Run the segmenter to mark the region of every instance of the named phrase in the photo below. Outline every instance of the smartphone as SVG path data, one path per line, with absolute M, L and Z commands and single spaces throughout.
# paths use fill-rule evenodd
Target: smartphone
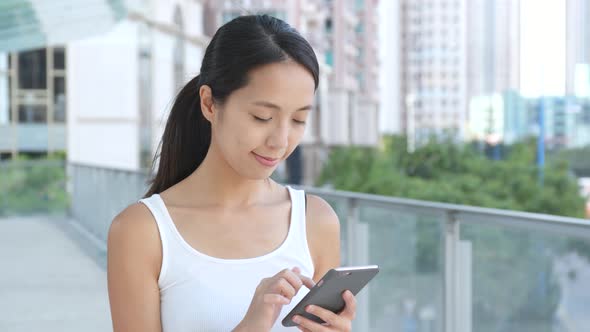
M 282 321 L 283 327 L 298 326 L 292 319 L 295 315 L 299 315 L 321 324 L 325 323 L 322 319 L 305 311 L 306 306 L 313 304 L 336 313 L 340 313 L 345 308 L 345 303 L 342 296 L 345 291 L 350 290 L 355 296 L 378 272 L 380 268 L 376 265 L 369 265 L 371 266 L 342 267 L 329 270 L 324 276 L 292 310 L 285 317 Z

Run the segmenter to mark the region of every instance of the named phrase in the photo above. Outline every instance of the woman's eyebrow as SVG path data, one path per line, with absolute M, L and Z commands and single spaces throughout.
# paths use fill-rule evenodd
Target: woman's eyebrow
M 253 104 L 259 106 L 275 109 L 280 111 L 281 109 L 279 106 L 269 102 L 265 101 L 256 101 L 251 104 Z M 312 110 L 312 105 L 308 105 L 295 110 L 298 111 Z

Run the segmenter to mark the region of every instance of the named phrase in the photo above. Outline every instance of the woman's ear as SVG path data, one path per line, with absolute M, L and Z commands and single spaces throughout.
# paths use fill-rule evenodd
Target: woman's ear
M 200 107 L 204 117 L 210 122 L 212 123 L 214 119 L 215 108 L 211 88 L 207 85 L 202 85 L 199 90 L 200 102 Z

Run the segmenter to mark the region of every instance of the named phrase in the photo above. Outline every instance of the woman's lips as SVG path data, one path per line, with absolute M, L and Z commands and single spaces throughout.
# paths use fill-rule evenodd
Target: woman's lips
M 263 166 L 269 167 L 273 167 L 277 165 L 279 163 L 280 159 L 276 158 L 269 158 L 261 156 L 253 152 L 252 152 L 255 157 L 259 163 L 260 162 Z

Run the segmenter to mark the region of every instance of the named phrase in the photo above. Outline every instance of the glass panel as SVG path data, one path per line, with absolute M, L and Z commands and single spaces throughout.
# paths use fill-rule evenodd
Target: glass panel
M 71 172 L 68 172 L 68 178 L 72 185 L 71 204 L 70 214 L 92 234 L 106 242 L 110 222 L 118 212 L 134 202 L 147 191 L 146 176 L 138 172 L 126 172 L 117 170 L 75 165 L 71 165 Z M 96 199 L 97 192 L 103 195 L 109 191 L 113 192 L 108 195 L 108 199 Z
M 46 89 L 47 85 L 46 76 L 47 72 L 46 53 L 46 49 L 40 49 L 31 51 L 23 52 L 18 55 L 18 66 L 19 88 L 24 89 Z
M 0 75 L 7 72 L 9 68 L 8 65 L 9 61 L 9 57 L 8 54 L 4 53 L 0 53 Z
M 545 233 L 537 231 L 514 229 L 500 227 L 464 224 L 461 229 L 462 238 L 471 242 L 471 268 L 472 290 L 471 304 L 472 312 L 472 325 L 482 332 L 501 331 L 547 331 L 585 331 L 590 323 L 588 312 L 590 305 L 590 240 Z
M 19 105 L 18 110 L 18 123 L 47 123 L 47 107 L 44 105 Z
M 55 48 L 54 51 L 54 68 L 57 69 L 65 69 L 65 49 L 63 48 Z
M 10 111 L 10 104 L 11 102 L 10 97 L 10 93 L 9 84 L 10 84 L 8 75 L 0 73 L 0 125 L 9 123 Z
M 27 153 L 31 153 L 46 154 L 48 150 L 49 132 L 47 123 L 28 123 L 26 124 L 19 124 L 16 131 L 17 139 L 17 149 L 22 152 Z
M 53 98 L 54 106 L 54 121 L 62 123 L 66 121 L 66 94 L 65 77 L 54 77 L 54 94 Z
M 442 243 L 442 222 L 437 215 L 418 214 L 373 207 L 361 207 L 360 212 L 361 225 L 359 231 L 360 237 L 355 239 L 358 246 L 357 250 L 361 253 L 360 264 L 376 264 L 380 266 L 380 271 L 376 278 L 369 285 L 369 306 L 365 325 L 356 325 L 358 331 L 394 331 L 398 332 L 415 331 L 424 331 L 433 332 L 442 331 L 443 321 L 443 285 L 444 275 Z M 367 261 L 363 263 L 363 243 L 368 247 Z M 368 234 L 367 238 L 363 239 L 362 233 Z

